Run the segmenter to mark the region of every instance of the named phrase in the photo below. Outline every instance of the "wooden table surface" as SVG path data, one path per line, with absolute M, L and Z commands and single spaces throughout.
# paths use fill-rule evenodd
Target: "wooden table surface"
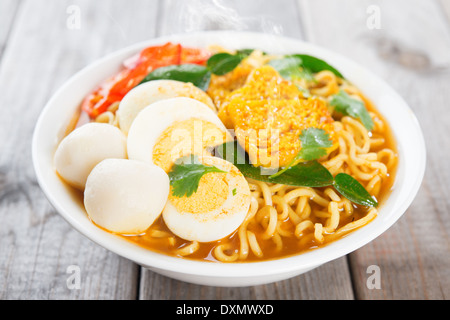
M 450 298 L 450 250 L 448 233 L 450 226 L 450 0 L 369 0 L 276 0 L 227 0 L 217 1 L 193 0 L 0 0 L 0 295 L 0 299 L 227 299 L 435 299 L 444 300 Z M 47 100 L 74 73 L 104 55 L 137 42 L 168 34 L 217 29 L 256 31 L 288 36 L 318 44 L 348 57 L 368 68 L 384 79 L 401 94 L 416 114 L 422 127 L 427 145 L 427 167 L 423 183 L 415 200 L 402 218 L 386 232 L 372 242 L 350 254 L 297 277 L 266 285 L 238 288 L 207 287 L 185 283 L 156 274 L 106 250 L 81 235 L 68 224 L 47 201 L 37 182 L 31 160 L 31 138 L 36 121 Z M 79 268 L 81 277 L 80 288 L 71 288 L 68 284 L 70 265 Z M 379 267 L 380 289 L 367 286 L 371 266 Z

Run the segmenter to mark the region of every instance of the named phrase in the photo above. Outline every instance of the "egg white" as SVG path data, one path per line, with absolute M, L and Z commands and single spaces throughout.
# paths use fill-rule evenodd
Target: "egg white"
M 219 169 L 227 172 L 225 179 L 228 185 L 228 194 L 224 203 L 218 207 L 208 212 L 195 212 L 179 211 L 171 201 L 170 195 L 162 214 L 165 223 L 170 230 L 179 237 L 189 241 L 208 242 L 219 240 L 229 235 L 239 227 L 245 219 L 249 209 L 251 197 L 249 186 L 245 178 L 233 164 L 222 159 L 214 157 L 204 157 L 200 160 L 203 164 L 217 167 Z
M 100 123 L 88 123 L 77 128 L 64 138 L 58 146 L 54 156 L 54 163 L 57 173 L 69 184 L 81 190 L 85 187 L 86 180 L 92 169 L 101 161 L 108 158 L 113 158 L 122 159 L 127 157 L 126 144 L 126 136 L 116 127 L 108 124 Z
M 120 129 L 127 135 L 132 123 L 140 111 L 150 104 L 162 100 L 177 97 L 186 97 L 197 98 L 208 106 L 211 110 L 215 111 L 216 109 L 214 104 L 210 97 L 202 90 L 192 84 L 173 80 L 154 80 L 139 85 L 131 90 L 122 100 L 117 111 L 117 116 Z
M 166 202 L 169 192 L 169 177 L 162 169 L 156 166 L 137 161 L 125 159 L 106 159 L 99 163 L 92 171 L 88 177 L 84 194 L 84 205 L 91 220 L 103 228 L 115 233 L 133 235 L 141 234 L 147 230 L 161 213 Z
M 128 133 L 127 146 L 128 158 L 143 161 L 153 164 L 153 151 L 154 147 L 164 130 L 177 122 L 192 119 L 205 120 L 215 125 L 230 137 L 230 135 L 225 127 L 214 111 L 213 111 L 205 104 L 191 98 L 181 97 L 177 97 L 156 102 L 149 105 L 139 113 L 133 122 Z

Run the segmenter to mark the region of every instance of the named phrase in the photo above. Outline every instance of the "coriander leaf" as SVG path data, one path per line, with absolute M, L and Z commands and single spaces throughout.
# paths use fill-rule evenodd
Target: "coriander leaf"
M 301 148 L 298 154 L 294 158 L 285 168 L 288 168 L 300 160 L 309 161 L 318 159 L 323 156 L 327 154 L 326 148 L 330 148 L 332 146 L 332 142 L 329 138 L 329 134 L 325 130 L 311 127 L 303 130 L 299 138 L 301 142 Z
M 202 176 L 208 173 L 213 172 L 226 173 L 214 166 L 208 166 L 203 164 L 198 161 L 198 157 L 196 156 L 192 157 L 188 156 L 187 157 L 183 157 L 176 161 L 168 175 L 169 175 L 170 184 L 172 187 L 172 195 L 176 197 L 184 197 L 182 196 L 190 197 L 193 193 L 197 191 L 199 184 L 200 180 Z
M 236 166 L 245 177 L 260 181 L 272 183 L 277 183 L 296 186 L 311 187 L 318 187 L 329 186 L 333 184 L 333 177 L 327 169 L 316 161 L 302 162 L 286 169 L 283 174 L 273 178 L 271 176 L 262 173 L 262 169 L 254 166 L 250 163 L 248 155 L 236 140 L 232 142 L 228 142 L 218 146 L 215 149 L 215 155 L 232 163 Z
M 299 153 L 300 159 L 307 160 L 314 160 L 326 155 L 327 153 L 326 148 L 330 148 L 332 146 L 332 142 L 329 137 L 329 134 L 325 130 L 312 127 L 304 129 L 299 137 L 301 141 L 301 149 Z
M 302 160 L 307 161 L 314 160 L 318 159 L 327 154 L 326 148 L 332 147 L 332 142 L 329 138 L 329 134 L 325 130 L 312 127 L 304 129 L 299 137 L 301 141 L 301 148 L 299 152 L 291 161 L 285 168 L 272 175 L 271 178 L 276 177 L 286 172 L 291 166 L 295 165 L 298 161 Z
M 281 77 L 286 78 L 284 79 L 291 80 L 296 78 L 300 78 L 312 81 L 315 79 L 309 69 L 303 67 L 303 62 L 301 58 L 292 55 L 290 56 L 286 56 L 283 58 L 270 60 L 268 64 L 278 71 Z
M 355 203 L 360 205 L 374 207 L 378 206 L 378 202 L 374 199 L 360 183 L 350 175 L 344 173 L 340 173 L 335 176 L 334 180 L 334 186 L 339 193 L 349 200 Z
M 207 90 L 210 81 L 211 73 L 205 66 L 194 64 L 182 64 L 180 65 L 172 65 L 158 68 L 154 70 L 145 77 L 141 82 L 141 84 L 152 80 L 157 80 L 161 79 L 174 80 L 185 82 L 190 82 L 204 91 Z
M 342 74 L 336 69 L 323 60 L 320 59 L 316 57 L 304 54 L 295 54 L 291 56 L 293 56 L 302 60 L 302 66 L 305 68 L 309 69 L 312 73 L 315 73 L 326 70 L 333 72 L 337 77 L 344 78 Z
M 374 126 L 373 120 L 367 110 L 364 103 L 361 101 L 350 97 L 344 90 L 340 90 L 338 94 L 334 95 L 331 101 L 330 100 L 330 105 L 335 107 L 335 111 L 355 118 L 359 118 L 360 120 L 367 130 L 372 130 Z

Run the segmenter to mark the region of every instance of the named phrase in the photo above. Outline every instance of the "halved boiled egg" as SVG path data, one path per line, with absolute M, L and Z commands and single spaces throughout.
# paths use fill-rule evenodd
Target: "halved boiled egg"
M 101 123 L 88 123 L 77 128 L 64 138 L 58 146 L 54 156 L 54 163 L 57 173 L 69 184 L 79 189 L 83 190 L 88 176 L 93 168 L 104 159 L 111 158 L 123 159 L 127 157 L 126 144 L 126 136 L 116 127 L 109 124 Z
M 177 97 L 156 102 L 149 105 L 138 114 L 130 128 L 127 141 L 128 158 L 158 165 L 168 173 L 175 160 L 183 156 L 194 154 L 202 156 L 211 154 L 209 149 L 232 139 L 230 134 L 215 113 L 205 104 L 191 98 Z
M 120 129 L 126 134 L 128 133 L 132 123 L 140 111 L 152 103 L 162 100 L 177 97 L 188 97 L 202 102 L 208 106 L 211 110 L 216 111 L 216 108 L 211 98 L 204 91 L 190 83 L 172 80 L 153 80 L 139 85 L 131 90 L 122 100 L 117 111 L 117 115 Z
M 209 166 L 214 166 L 224 172 L 209 172 L 201 177 L 197 191 L 188 197 L 184 196 L 179 198 L 170 194 L 162 215 L 165 223 L 172 232 L 181 238 L 192 241 L 207 242 L 219 240 L 229 235 L 237 229 L 245 219 L 249 209 L 251 197 L 249 186 L 246 180 L 240 171 L 231 163 L 222 159 L 209 156 L 198 158 L 202 164 Z
M 90 219 L 98 225 L 112 232 L 131 235 L 136 235 L 144 233 L 161 213 L 167 200 L 170 188 L 168 175 L 159 167 L 138 161 L 125 159 L 106 159 L 96 165 L 88 177 L 84 194 L 84 204 Z

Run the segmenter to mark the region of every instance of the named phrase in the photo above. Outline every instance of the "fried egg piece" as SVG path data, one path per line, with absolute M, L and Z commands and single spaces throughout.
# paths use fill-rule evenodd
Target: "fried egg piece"
M 168 175 L 159 167 L 138 161 L 125 159 L 107 159 L 97 164 L 87 178 L 86 187 L 84 191 L 84 204 L 89 217 L 98 226 L 115 233 L 129 235 L 138 235 L 145 232 L 161 214 L 168 197 L 170 185 Z
M 104 159 L 111 158 L 123 159 L 127 157 L 126 144 L 126 136 L 116 127 L 109 124 L 92 122 L 82 125 L 74 130 L 64 138 L 58 146 L 54 156 L 54 165 L 57 172 L 62 179 L 72 186 L 83 191 L 88 176 L 93 168 Z
M 277 71 L 270 65 L 265 65 L 254 69 L 243 86 L 226 96 L 222 103 L 218 116 L 228 128 L 235 130 L 237 140 L 247 152 L 253 165 L 271 168 L 276 168 L 288 165 L 300 151 L 302 147 L 299 137 L 305 129 L 312 128 L 322 129 L 328 134 L 333 146 L 327 149 L 328 154 L 339 146 L 337 136 L 334 131 L 334 121 L 324 100 L 316 97 L 303 98 L 303 94 L 293 82 L 283 79 Z
M 172 80 L 154 80 L 139 85 L 131 90 L 122 100 L 119 105 L 117 112 L 117 116 L 120 129 L 126 134 L 128 134 L 131 125 L 134 120 L 140 111 L 153 102 L 176 97 L 186 97 L 194 99 L 204 103 L 212 110 L 216 112 L 216 108 L 211 98 L 204 91 L 190 83 Z
M 232 139 L 230 134 L 214 111 L 203 103 L 191 98 L 177 97 L 152 103 L 139 113 L 130 128 L 127 141 L 128 158 L 158 165 L 168 172 L 176 160 L 183 156 L 194 154 L 201 156 L 211 155 L 210 149 Z
M 227 161 L 216 157 L 207 156 L 199 159 L 203 165 L 214 166 L 226 173 L 213 172 L 207 173 L 201 177 L 197 191 L 189 197 L 185 196 L 178 198 L 170 194 L 167 202 L 162 214 L 164 221 L 168 228 L 176 235 L 185 240 L 203 242 L 209 242 L 219 240 L 233 233 L 244 221 L 247 215 L 249 209 L 251 198 L 250 188 L 246 180 L 240 171 L 231 163 Z

